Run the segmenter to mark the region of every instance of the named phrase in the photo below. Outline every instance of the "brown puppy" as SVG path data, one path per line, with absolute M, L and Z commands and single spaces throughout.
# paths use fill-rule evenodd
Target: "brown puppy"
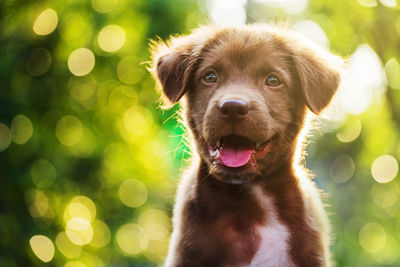
M 294 160 L 297 146 L 308 108 L 317 114 L 328 104 L 339 84 L 341 59 L 314 45 L 290 31 L 273 26 L 254 26 L 231 28 L 201 27 L 188 36 L 172 38 L 168 43 L 155 44 L 153 48 L 153 73 L 161 88 L 166 100 L 173 104 L 182 99 L 184 118 L 191 132 L 195 145 L 192 165 L 182 178 L 177 195 L 173 221 L 174 229 L 165 266 L 304 266 L 330 266 L 329 245 L 329 225 L 316 188 L 308 176 L 297 171 L 298 162 Z

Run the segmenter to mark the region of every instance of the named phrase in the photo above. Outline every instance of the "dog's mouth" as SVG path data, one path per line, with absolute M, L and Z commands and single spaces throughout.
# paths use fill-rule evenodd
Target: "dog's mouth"
M 255 142 L 248 138 L 240 135 L 231 134 L 226 136 L 222 137 L 214 144 L 209 146 L 209 150 L 210 156 L 214 165 L 218 165 L 222 164 L 226 167 L 233 168 L 238 168 L 248 166 L 254 167 L 257 163 L 257 159 L 263 158 L 270 151 L 271 147 L 271 142 L 272 138 L 267 141 L 263 142 Z

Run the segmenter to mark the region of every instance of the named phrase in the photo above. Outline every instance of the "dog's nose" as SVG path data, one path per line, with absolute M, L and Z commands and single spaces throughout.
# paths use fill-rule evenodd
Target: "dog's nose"
M 219 114 L 222 118 L 227 119 L 233 120 L 242 118 L 247 114 L 249 110 L 249 106 L 247 102 L 243 100 L 237 99 L 229 99 L 222 101 L 219 105 Z

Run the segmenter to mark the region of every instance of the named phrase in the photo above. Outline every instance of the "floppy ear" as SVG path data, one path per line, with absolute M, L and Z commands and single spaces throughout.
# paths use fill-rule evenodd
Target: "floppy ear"
M 193 31 L 190 35 L 179 37 L 173 37 L 166 43 L 159 41 L 154 41 L 151 43 L 152 63 L 152 67 L 149 69 L 162 91 L 164 102 L 167 104 L 176 104 L 188 89 L 189 84 L 192 73 L 198 59 L 205 43 L 217 33 L 216 28 L 209 26 L 203 26 Z
M 175 51 L 161 57 L 157 60 L 156 67 L 156 77 L 159 81 L 161 85 L 164 96 L 168 99 L 171 104 L 175 104 L 183 96 L 187 89 L 187 84 L 188 84 L 195 60 L 191 58 L 189 53 L 181 51 Z
M 162 42 L 157 43 L 153 42 L 152 46 L 153 62 L 153 66 L 150 70 L 162 91 L 164 102 L 171 104 L 174 104 L 180 100 L 187 90 L 188 84 L 200 50 L 200 44 L 196 44 L 196 39 L 190 36 L 182 37 L 173 38 L 166 44 Z
M 308 41 L 303 39 L 295 42 L 295 47 L 292 45 L 292 56 L 300 82 L 303 97 L 306 104 L 313 113 L 318 114 L 329 104 L 340 83 L 340 74 L 344 63 L 343 59 Z

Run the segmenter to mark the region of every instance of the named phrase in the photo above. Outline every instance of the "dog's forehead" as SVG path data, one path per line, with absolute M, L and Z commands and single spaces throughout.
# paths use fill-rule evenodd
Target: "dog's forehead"
M 241 68 L 252 66 L 256 68 L 260 67 L 257 65 L 275 64 L 279 64 L 282 66 L 281 62 L 285 62 L 288 55 L 283 38 L 279 37 L 268 31 L 258 31 L 246 29 L 229 29 L 219 32 L 218 34 L 206 42 L 203 49 L 202 56 L 204 63 L 203 65 L 210 66 L 220 65 L 233 67 L 236 66 Z

